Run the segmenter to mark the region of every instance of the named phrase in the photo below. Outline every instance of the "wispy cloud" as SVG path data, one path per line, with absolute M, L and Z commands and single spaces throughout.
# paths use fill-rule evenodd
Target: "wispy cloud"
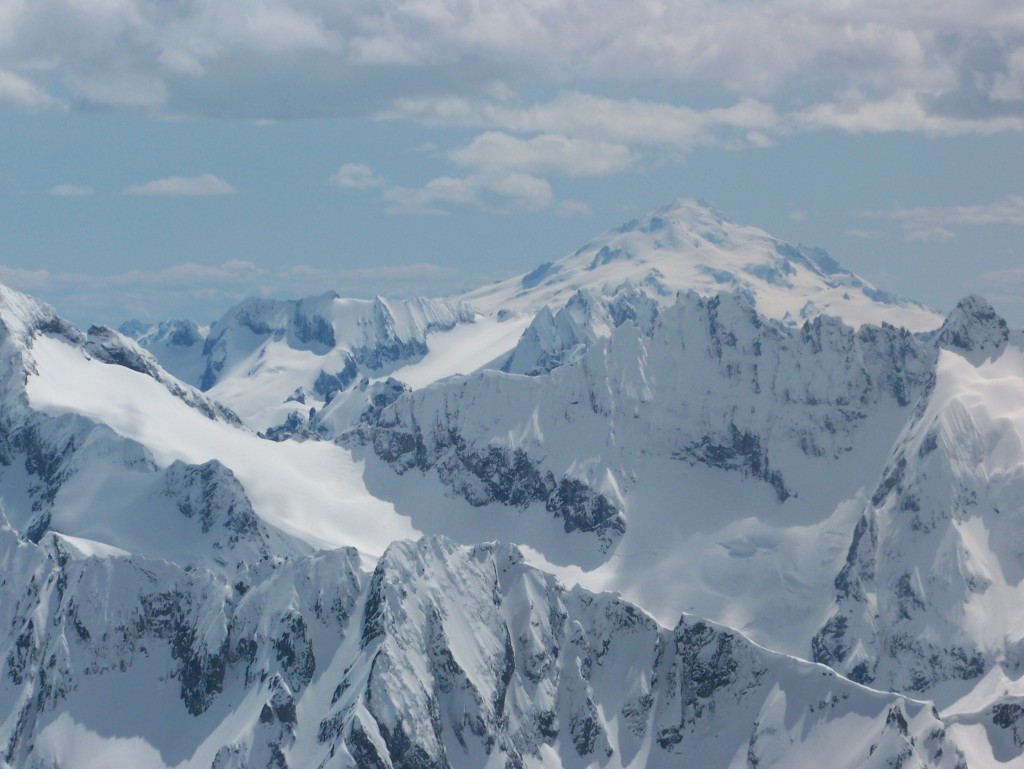
M 211 173 L 205 173 L 194 177 L 171 177 L 153 180 L 142 184 L 130 186 L 124 190 L 125 194 L 136 196 L 220 196 L 236 194 L 237 191 L 231 184 Z
M 48 109 L 58 106 L 57 100 L 48 94 L 44 89 L 27 78 L 5 69 L 0 68 L 0 105 L 5 105 L 28 111 L 36 111 Z
M 556 208 L 556 215 L 565 218 L 576 216 L 591 216 L 592 212 L 590 208 L 586 203 L 575 200 L 567 199 L 559 202 Z
M 770 105 L 752 99 L 742 100 L 730 106 L 700 110 L 664 102 L 636 99 L 614 99 L 581 92 L 566 92 L 551 100 L 535 103 L 523 103 L 507 94 L 498 99 L 469 99 L 458 96 L 402 98 L 377 115 L 383 119 L 411 119 L 434 125 L 487 128 L 515 134 L 540 134 L 527 143 L 499 134 L 487 134 L 477 139 L 487 144 L 502 144 L 521 157 L 550 161 L 551 148 L 560 142 L 567 144 L 576 156 L 591 157 L 601 144 L 614 150 L 617 166 L 626 167 L 637 158 L 626 145 L 662 145 L 684 150 L 707 144 L 738 145 L 750 141 L 750 135 L 774 131 L 780 126 L 779 117 Z M 479 154 L 471 146 L 461 151 L 472 157 Z
M 959 227 L 1001 225 L 1024 226 L 1024 196 L 1011 196 L 995 203 L 937 207 L 920 206 L 911 208 L 896 206 L 891 208 L 862 212 L 864 217 L 887 219 L 899 222 L 903 228 L 908 240 L 939 242 L 950 240 L 955 237 L 955 229 Z
M 805 132 L 827 129 L 836 129 L 851 134 L 874 133 L 917 133 L 932 136 L 955 136 L 969 134 L 990 134 L 1024 131 L 1024 103 L 1018 114 L 972 116 L 946 113 L 929 108 L 927 95 L 906 91 L 895 93 L 884 98 L 871 98 L 856 90 L 842 94 L 838 100 L 824 102 L 793 113 L 787 120 L 789 130 Z
M 477 136 L 470 144 L 448 153 L 448 158 L 458 166 L 491 171 L 560 172 L 570 176 L 599 176 L 625 171 L 635 164 L 639 158 L 636 152 L 627 146 L 608 142 L 566 137 L 559 134 L 544 134 L 527 139 L 520 138 L 501 131 L 490 131 Z
M 858 239 L 874 239 L 882 237 L 885 234 L 877 230 L 861 228 L 853 228 L 846 231 L 846 236 Z
M 94 189 L 90 186 L 85 186 L 65 183 L 56 185 L 50 188 L 48 192 L 51 196 L 66 197 L 77 197 L 90 196 L 94 194 Z
M 906 236 L 907 241 L 914 241 L 936 243 L 946 242 L 952 240 L 956 237 L 955 233 L 947 228 L 939 226 L 920 226 L 908 229 Z
M 546 180 L 527 174 L 514 172 L 504 173 L 476 173 L 465 177 L 441 177 L 430 180 L 424 186 L 415 188 L 393 187 L 383 192 L 383 198 L 389 204 L 389 213 L 444 214 L 455 208 L 470 208 L 499 213 L 538 211 L 549 206 L 553 198 L 551 186 Z
M 992 287 L 1015 288 L 1024 289 L 1024 268 L 1008 268 L 985 273 L 972 280 L 971 285 L 975 287 L 980 286 Z M 1020 301 L 1024 301 L 1024 293 L 1019 298 Z
M 338 187 L 350 189 L 366 189 L 386 186 L 387 180 L 382 176 L 375 174 L 369 166 L 363 164 L 345 163 L 329 179 L 330 184 Z

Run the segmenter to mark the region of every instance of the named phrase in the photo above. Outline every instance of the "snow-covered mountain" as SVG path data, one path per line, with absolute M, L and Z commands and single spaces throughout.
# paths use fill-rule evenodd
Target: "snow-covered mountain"
M 919 304 L 882 292 L 836 263 L 823 250 L 791 245 L 753 227 L 736 224 L 705 204 L 681 199 L 594 240 L 571 255 L 520 276 L 471 291 L 452 301 L 417 299 L 404 301 L 343 299 L 334 293 L 293 301 L 251 299 L 239 304 L 208 329 L 184 320 L 157 324 L 125 323 L 121 330 L 159 358 L 170 372 L 235 410 L 254 429 L 274 435 L 308 436 L 320 430 L 332 435 L 354 425 L 363 411 L 383 395 L 379 387 L 389 376 L 416 389 L 455 373 L 467 374 L 484 367 L 501 367 L 515 373 L 535 373 L 572 358 L 582 348 L 627 320 L 649 330 L 659 309 L 673 304 L 678 293 L 694 292 L 708 298 L 723 292 L 742 294 L 757 312 L 794 328 L 821 315 L 841 316 L 851 326 L 887 323 L 919 332 L 938 328 L 943 318 Z M 321 417 L 311 425 L 310 408 Z
M 1024 456 L 1024 333 L 1010 330 L 983 300 L 970 297 L 947 318 L 878 292 L 816 251 L 790 246 L 692 203 L 676 202 L 536 272 L 451 300 L 347 300 L 332 294 L 295 301 L 248 300 L 207 329 L 187 321 L 77 330 L 40 302 L 0 287 L 0 623 L 0 767 L 161 767 L 806 767 L 829 766 L 1024 767 L 1024 546 L 1020 546 Z
M 851 326 L 885 322 L 919 332 L 937 328 L 942 318 L 919 304 L 884 292 L 842 267 L 821 249 L 788 244 L 755 227 L 737 224 L 703 202 L 678 200 L 598 237 L 565 258 L 539 266 L 526 274 L 471 291 L 462 297 L 479 308 L 538 312 L 542 306 L 561 307 L 580 289 L 609 296 L 624 285 L 635 287 L 662 304 L 671 304 L 678 292 L 692 290 L 706 297 L 724 291 L 745 295 L 760 314 L 796 325 L 823 314 L 841 317 Z
M 155 356 L 167 371 L 182 381 L 197 385 L 201 382 L 207 364 L 202 352 L 210 330 L 208 326 L 201 326 L 190 320 L 170 320 L 156 323 L 145 323 L 138 321 L 129 321 L 122 324 L 118 329 L 120 333 L 132 339 Z

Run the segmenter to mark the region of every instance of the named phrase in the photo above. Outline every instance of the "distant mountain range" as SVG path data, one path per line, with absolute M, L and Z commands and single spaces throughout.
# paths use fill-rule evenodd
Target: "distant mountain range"
M 690 201 L 677 201 L 527 274 L 448 299 L 354 300 L 331 294 L 291 301 L 247 299 L 208 328 L 187 320 L 77 329 L 40 301 L 0 287 L 0 579 L 0 659 L 0 764 L 15 767 L 550 767 L 1024 767 L 1024 333 L 1009 329 L 982 298 L 968 297 L 947 317 L 878 290 L 816 249 L 793 246 Z

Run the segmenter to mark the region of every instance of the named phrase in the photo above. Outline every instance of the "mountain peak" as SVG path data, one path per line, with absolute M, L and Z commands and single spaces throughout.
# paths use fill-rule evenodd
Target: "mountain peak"
M 0 284 L 0 326 L 5 327 L 8 333 L 22 345 L 27 344 L 33 335 L 39 331 L 52 333 L 76 339 L 80 336 L 76 329 L 59 317 L 53 307 L 39 300 Z
M 1002 350 L 1009 338 L 1009 331 L 1006 321 L 1000 316 L 986 299 L 977 295 L 969 295 L 961 300 L 947 318 L 939 331 L 938 342 L 940 347 L 959 353 L 976 364 L 987 358 L 992 357 Z
M 652 232 L 661 229 L 670 224 L 686 226 L 693 228 L 704 226 L 720 226 L 733 223 L 730 219 L 706 201 L 687 198 L 676 198 L 670 202 L 648 213 L 642 217 L 626 223 L 619 228 L 619 233 L 638 229 L 643 231 Z
M 590 241 L 572 254 L 557 261 L 545 263 L 525 274 L 469 293 L 463 298 L 489 312 L 504 308 L 534 313 L 545 304 L 561 308 L 580 288 L 608 297 L 626 283 L 638 288 L 664 306 L 672 303 L 678 293 L 691 290 L 705 297 L 724 291 L 746 295 L 760 313 L 794 326 L 819 315 L 836 315 L 852 326 L 884 322 L 918 331 L 936 329 L 942 318 L 925 307 L 880 290 L 840 265 L 823 250 L 787 243 L 758 228 L 736 223 L 703 201 L 679 198 Z

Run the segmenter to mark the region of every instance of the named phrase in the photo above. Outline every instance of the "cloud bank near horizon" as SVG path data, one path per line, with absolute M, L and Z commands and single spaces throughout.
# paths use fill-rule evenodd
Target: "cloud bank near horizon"
M 153 270 L 138 270 L 102 275 L 19 268 L 0 265 L 0 283 L 32 295 L 45 295 L 61 315 L 79 323 L 103 322 L 115 325 L 128 319 L 159 320 L 175 317 L 180 307 L 202 308 L 203 316 L 190 318 L 200 322 L 212 322 L 231 305 L 253 296 L 283 298 L 320 294 L 327 290 L 336 290 L 348 296 L 369 298 L 378 294 L 399 297 L 451 293 L 466 277 L 458 270 L 428 263 L 333 269 L 297 264 L 270 269 L 249 261 L 236 259 L 213 265 L 188 262 Z M 104 308 L 105 317 L 96 317 L 98 308 Z

